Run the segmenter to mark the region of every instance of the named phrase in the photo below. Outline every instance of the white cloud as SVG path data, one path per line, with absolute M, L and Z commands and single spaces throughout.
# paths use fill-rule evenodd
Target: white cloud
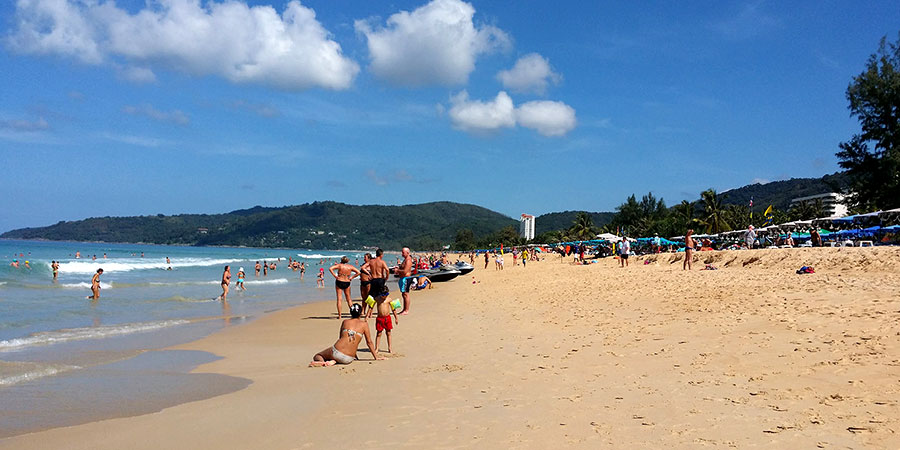
M 554 101 L 536 101 L 526 102 L 517 108 L 508 94 L 504 91 L 500 91 L 494 100 L 486 102 L 469 99 L 467 91 L 462 91 L 451 98 L 451 107 L 449 111 L 450 120 L 454 128 L 475 134 L 488 134 L 498 131 L 503 128 L 511 128 L 517 125 L 535 130 L 542 135 L 554 137 L 565 135 L 575 127 L 577 123 L 575 111 L 572 107 L 562 102 Z
M 145 84 L 154 83 L 157 81 L 155 73 L 149 69 L 141 67 L 124 67 L 119 69 L 119 76 L 124 79 L 139 84 Z
M 476 9 L 470 4 L 459 0 L 435 0 L 411 12 L 402 11 L 392 15 L 387 19 L 386 26 L 373 27 L 374 20 L 367 21 L 359 20 L 355 22 L 355 29 L 366 36 L 371 60 L 370 68 L 375 75 L 392 83 L 408 86 L 465 84 L 475 67 L 475 61 L 479 55 L 510 46 L 510 39 L 502 30 L 488 25 L 476 26 L 472 21 Z
M 562 102 L 554 101 L 532 101 L 523 104 L 517 108 L 516 118 L 519 124 L 524 127 L 534 129 L 544 136 L 563 136 L 576 127 L 576 121 L 575 110 L 570 106 Z
M 543 95 L 546 91 L 548 84 L 559 84 L 562 78 L 561 75 L 553 71 L 547 59 L 536 53 L 531 53 L 518 59 L 512 69 L 502 71 L 497 74 L 497 78 L 502 84 L 506 88 L 516 92 L 526 93 L 530 92 Z
M 147 117 L 160 122 L 166 122 L 184 126 L 189 124 L 190 120 L 187 114 L 182 111 L 176 109 L 169 112 L 159 110 L 150 105 L 143 105 L 137 106 L 127 105 L 123 107 L 122 111 L 127 114 Z
M 0 119 L 0 129 L 7 129 L 19 132 L 32 132 L 41 131 L 49 129 L 49 125 L 43 117 L 39 117 L 37 120 L 15 119 Z
M 451 107 L 449 111 L 451 122 L 455 128 L 468 132 L 479 134 L 494 132 L 502 128 L 510 128 L 515 126 L 516 122 L 514 105 L 512 100 L 505 91 L 500 91 L 493 101 L 485 102 L 468 100 L 468 93 L 464 90 L 451 98 Z
M 17 0 L 16 28 L 6 39 L 7 46 L 17 52 L 68 56 L 89 64 L 107 63 L 136 68 L 123 73 L 146 83 L 156 68 L 179 70 L 194 75 L 217 75 L 237 83 L 258 83 L 285 89 L 302 89 L 312 87 L 343 89 L 349 87 L 359 70 L 358 64 L 342 55 L 341 48 L 315 18 L 315 12 L 294 0 L 288 2 L 281 16 L 269 5 L 250 6 L 242 1 L 204 2 L 197 0 L 157 0 L 148 2 L 149 6 L 132 15 L 111 1 L 63 0 Z

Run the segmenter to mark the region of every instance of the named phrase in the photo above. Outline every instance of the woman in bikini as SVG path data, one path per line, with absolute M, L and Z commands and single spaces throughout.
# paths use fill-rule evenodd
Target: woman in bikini
M 350 283 L 352 279 L 360 275 L 360 271 L 352 265 L 348 264 L 349 258 L 345 256 L 341 258 L 341 262 L 330 267 L 329 271 L 335 279 L 336 300 L 337 312 L 337 317 L 340 321 L 342 317 L 340 300 L 342 291 L 349 308 L 353 305 L 350 299 Z
M 374 347 L 371 339 L 371 335 L 366 320 L 360 318 L 362 311 L 361 305 L 355 304 L 350 307 L 350 318 L 342 322 L 339 334 L 339 339 L 329 348 L 323 350 L 315 355 L 309 365 L 311 367 L 323 367 L 338 364 L 349 364 L 356 359 L 358 346 L 364 338 L 369 349 L 376 361 L 382 359 L 376 352 L 372 351 Z

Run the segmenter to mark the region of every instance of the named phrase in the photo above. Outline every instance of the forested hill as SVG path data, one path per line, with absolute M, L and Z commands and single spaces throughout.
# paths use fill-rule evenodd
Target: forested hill
M 839 192 L 846 182 L 846 176 L 842 171 L 819 178 L 795 178 L 763 184 L 753 184 L 719 193 L 725 195 L 723 203 L 727 204 L 748 205 L 752 195 L 754 203 L 753 211 L 764 211 L 771 203 L 777 210 L 788 211 L 791 199 L 832 192 Z
M 324 249 L 361 248 L 365 246 L 380 246 L 386 249 L 398 249 L 403 246 L 418 248 L 435 248 L 453 242 L 458 230 L 470 229 L 476 237 L 493 233 L 506 226 L 517 226 L 517 222 L 508 216 L 474 205 L 445 202 L 438 202 L 404 206 L 352 205 L 328 201 L 276 208 L 256 207 L 225 214 L 88 218 L 84 220 L 63 222 L 46 227 L 18 229 L 3 233 L 0 238 L 118 242 L 194 245 L 217 245 Z
M 564 230 L 572 226 L 577 214 L 584 211 L 564 211 L 544 214 L 536 217 L 535 222 L 535 233 L 538 235 L 549 231 Z M 594 225 L 599 227 L 610 223 L 616 212 L 586 212 L 590 215 Z

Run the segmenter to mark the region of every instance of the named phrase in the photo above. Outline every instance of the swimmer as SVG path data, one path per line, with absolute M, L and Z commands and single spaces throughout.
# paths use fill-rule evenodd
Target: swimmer
M 337 364 L 351 364 L 356 358 L 359 344 L 365 339 L 367 345 L 375 360 L 383 359 L 375 352 L 367 322 L 360 318 L 362 311 L 361 305 L 355 304 L 350 307 L 350 318 L 343 321 L 340 327 L 339 338 L 332 346 L 321 351 L 315 355 L 309 365 L 311 367 L 325 367 Z
M 58 276 L 59 266 L 59 265 L 58 261 L 53 260 L 55 261 L 51 261 L 51 266 L 53 274 L 53 279 L 56 280 Z

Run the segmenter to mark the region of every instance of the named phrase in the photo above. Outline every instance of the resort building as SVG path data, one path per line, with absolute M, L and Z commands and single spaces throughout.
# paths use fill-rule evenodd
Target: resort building
M 535 218 L 533 215 L 525 214 L 521 214 L 520 223 L 520 236 L 527 240 L 534 239 L 535 233 Z
M 848 208 L 844 202 L 845 198 L 844 195 L 837 193 L 824 193 L 805 197 L 795 198 L 791 200 L 791 206 L 797 203 L 812 202 L 818 200 L 822 200 L 823 210 L 826 218 L 841 217 L 848 215 Z

